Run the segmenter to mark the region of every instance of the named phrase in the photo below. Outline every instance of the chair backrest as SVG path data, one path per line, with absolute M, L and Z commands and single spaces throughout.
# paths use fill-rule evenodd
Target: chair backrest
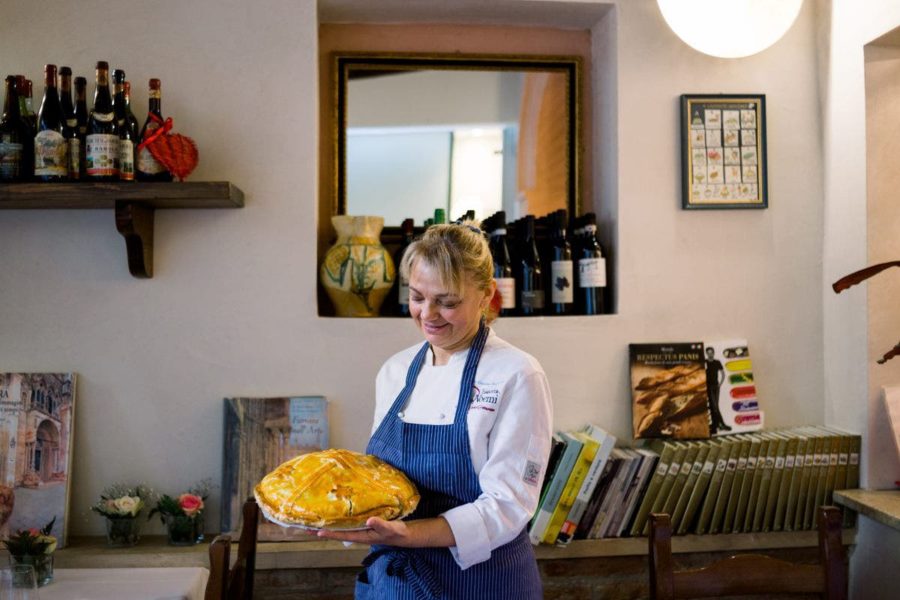
M 847 600 L 848 570 L 845 550 L 841 540 L 841 512 L 834 506 L 822 506 L 817 515 L 818 525 L 820 562 L 814 565 L 793 563 L 758 554 L 740 554 L 719 560 L 704 568 L 678 571 L 674 571 L 671 547 L 671 524 L 669 516 L 664 514 L 653 514 L 650 518 L 649 555 L 650 573 L 650 596 L 652 600 L 669 600 L 677 598 L 696 598 L 759 594 L 819 594 L 827 600 Z
M 253 587 L 259 515 L 259 507 L 253 497 L 244 503 L 242 511 L 243 520 L 236 561 L 229 569 L 231 538 L 228 534 L 215 537 L 209 548 L 210 568 L 210 575 L 205 594 L 205 600 L 251 600 L 253 596 Z

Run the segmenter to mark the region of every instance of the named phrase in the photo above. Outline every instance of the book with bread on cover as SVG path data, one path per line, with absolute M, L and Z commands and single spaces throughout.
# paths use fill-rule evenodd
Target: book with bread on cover
M 676 343 L 629 344 L 633 432 L 635 438 L 701 439 L 710 437 L 710 414 L 707 396 L 706 374 L 702 342 Z
M 586 475 L 579 488 L 576 496 L 556 538 L 556 544 L 567 545 L 573 538 L 580 521 L 594 492 L 617 439 L 613 435 L 599 427 L 589 424 L 581 431 L 596 444 L 591 462 Z
M 529 528 L 529 538 L 533 545 L 540 544 L 548 527 L 551 518 L 558 503 L 574 466 L 581 452 L 584 442 L 571 434 L 564 432 L 559 432 L 560 437 L 565 441 L 566 445 L 552 479 L 549 484 L 535 516 Z

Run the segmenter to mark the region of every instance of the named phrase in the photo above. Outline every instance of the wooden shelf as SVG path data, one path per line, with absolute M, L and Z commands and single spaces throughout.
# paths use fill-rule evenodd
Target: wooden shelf
M 165 566 L 206 566 L 208 562 L 208 543 L 186 548 L 167 546 L 163 536 L 145 536 L 138 545 L 132 548 L 108 548 L 103 537 L 72 538 L 69 546 L 56 552 L 55 563 L 58 568 L 104 568 Z M 257 549 L 256 569 L 260 570 L 358 567 L 368 552 L 368 546 L 356 544 L 346 547 L 338 541 L 317 541 L 301 542 L 259 542 Z M 775 532 L 766 533 L 674 536 L 672 542 L 673 553 L 718 552 L 738 552 L 773 549 L 818 547 L 817 531 Z M 597 557 L 642 556 L 647 555 L 647 539 L 642 537 L 598 540 L 577 540 L 565 547 L 540 546 L 535 549 L 538 561 Z M 855 545 L 856 529 L 843 530 L 844 545 Z
M 0 209 L 114 209 L 117 229 L 125 238 L 129 270 L 134 277 L 152 278 L 154 214 L 156 209 L 239 208 L 244 205 L 243 191 L 229 182 L 97 183 L 71 183 L 45 184 L 40 183 L 0 184 Z

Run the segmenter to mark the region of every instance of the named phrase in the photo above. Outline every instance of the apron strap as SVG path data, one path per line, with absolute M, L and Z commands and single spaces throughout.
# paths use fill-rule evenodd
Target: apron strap
M 443 596 L 441 586 L 428 562 L 423 559 L 419 553 L 388 546 L 375 546 L 370 554 L 366 556 L 362 563 L 363 567 L 367 568 L 384 556 L 387 561 L 385 568 L 385 575 L 392 577 L 397 577 L 407 582 L 412 588 L 417 600 L 438 600 Z
M 454 424 L 464 423 L 465 427 L 461 428 L 466 437 L 468 436 L 467 429 L 467 415 L 472 399 L 476 373 L 488 336 L 489 330 L 483 317 L 476 335 L 470 347 L 466 360 L 460 385 L 460 393 L 455 416 Z

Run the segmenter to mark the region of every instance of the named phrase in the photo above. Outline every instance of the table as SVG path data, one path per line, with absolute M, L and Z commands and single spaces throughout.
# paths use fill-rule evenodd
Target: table
M 52 583 L 40 588 L 39 592 L 41 600 L 203 600 L 209 573 L 208 569 L 200 567 L 181 567 L 173 568 L 55 569 Z

